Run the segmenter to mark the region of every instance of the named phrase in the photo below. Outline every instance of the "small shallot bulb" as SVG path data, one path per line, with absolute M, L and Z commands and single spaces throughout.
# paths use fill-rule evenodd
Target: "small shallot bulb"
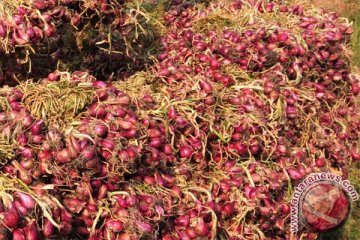
M 153 229 L 152 230 L 152 225 L 151 225 L 148 223 L 137 221 L 135 221 L 135 226 L 142 232 L 148 233 L 149 234 L 151 233 Z
M 187 158 L 187 159 L 191 158 L 192 154 L 193 154 L 193 150 L 191 146 L 187 144 L 183 144 L 180 148 L 180 156 L 183 158 Z
M 33 219 L 31 222 L 27 224 L 28 225 L 24 227 L 24 231 L 26 238 L 26 240 L 37 240 L 38 238 L 38 233 L 35 225 L 35 221 Z
M 199 236 L 204 237 L 208 235 L 209 231 L 209 229 L 205 222 L 204 222 L 203 218 L 198 218 L 198 221 L 195 227 L 195 231 L 198 235 Z
M 11 211 L 4 212 L 0 214 L 0 218 L 5 226 L 9 228 L 14 228 L 19 225 L 20 218 L 19 214 L 14 210 L 9 210 Z
M 35 200 L 29 195 L 25 193 L 21 192 L 16 192 L 16 195 L 19 199 L 22 205 L 28 209 L 34 209 L 36 204 Z
M 60 73 L 56 72 L 52 72 L 48 74 L 48 80 L 52 82 L 56 82 L 60 80 L 60 75 L 61 77 Z
M 295 180 L 299 180 L 302 179 L 302 175 L 298 170 L 291 168 L 289 170 L 288 168 L 288 173 L 291 179 Z
M 15 240 L 26 240 L 24 231 L 22 230 L 24 229 L 14 229 L 12 232 L 12 239 Z
M 41 134 L 42 129 L 45 123 L 44 120 L 38 120 L 37 122 L 36 120 L 30 128 L 30 132 L 34 135 L 38 135 Z
M 108 131 L 108 127 L 104 124 L 100 122 L 99 122 L 95 124 L 94 128 L 94 132 L 97 136 L 103 138 L 101 137 L 105 137 L 105 135 L 106 135 Z
M 121 231 L 123 228 L 123 224 L 120 220 L 116 219 L 114 220 L 108 220 L 105 224 L 105 226 L 109 229 L 114 232 L 121 232 Z
M 54 230 L 54 225 L 46 218 L 45 217 L 43 225 L 42 232 L 45 238 L 49 238 L 53 236 L 54 232 L 55 228 Z

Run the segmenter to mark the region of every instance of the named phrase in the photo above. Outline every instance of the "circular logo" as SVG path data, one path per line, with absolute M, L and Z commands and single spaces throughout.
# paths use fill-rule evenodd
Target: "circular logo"
M 304 192 L 300 201 L 300 207 L 301 217 L 304 223 L 314 231 L 322 232 L 330 230 L 335 228 L 339 226 L 344 223 L 348 216 L 350 212 L 350 207 L 351 205 L 350 200 L 345 192 L 341 187 L 334 184 L 330 182 L 322 182 L 312 186 Z

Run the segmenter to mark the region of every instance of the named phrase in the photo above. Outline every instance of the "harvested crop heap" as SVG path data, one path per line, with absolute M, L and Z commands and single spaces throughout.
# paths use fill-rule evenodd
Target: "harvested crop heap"
M 149 38 L 139 38 L 131 48 L 126 37 L 112 45 L 117 31 L 110 31 L 115 23 L 107 18 L 117 14 L 119 1 L 34 1 L 29 9 L 38 9 L 37 14 L 56 9 L 68 16 L 78 35 L 91 35 L 84 50 L 73 50 L 83 58 L 78 63 L 79 71 L 67 72 L 60 69 L 53 71 L 45 78 L 41 75 L 25 81 L 20 80 L 15 87 L 4 86 L 0 91 L 0 194 L 0 238 L 27 239 L 229 239 L 290 239 L 289 223 L 291 193 L 294 186 L 309 173 L 332 171 L 346 178 L 349 164 L 360 159 L 358 147 L 360 126 L 360 117 L 355 97 L 360 91 L 359 79 L 351 72 L 348 44 L 351 31 L 351 24 L 331 13 L 301 5 L 282 4 L 276 1 L 235 0 L 200 4 L 173 0 L 163 18 L 166 30 L 161 39 L 161 47 L 152 66 L 121 81 L 110 81 L 109 76 L 118 76 L 122 66 L 128 66 L 127 74 L 137 70 L 137 58 L 150 62 L 139 53 L 149 46 Z M 0 38 L 10 46 L 25 45 L 16 40 L 22 28 L 6 24 L 6 37 L 0 34 Z M 110 47 L 132 49 L 124 59 L 118 59 L 116 53 L 99 50 L 95 42 Z M 293 239 L 316 239 L 317 235 L 314 231 L 322 226 L 316 225 L 314 229 L 302 229 Z M 28 39 L 20 38 L 33 47 L 44 47 L 42 38 Z M 127 26 L 145 34 L 138 23 L 129 21 Z M 15 61 L 19 53 L 15 50 L 5 57 Z M 85 56 L 96 56 L 96 61 L 87 61 Z M 146 18 L 151 18 L 138 9 L 136 13 Z M 101 56 L 112 59 L 112 67 Z M 63 22 L 52 23 L 55 29 Z M 47 2 L 46 7 L 33 5 Z M 9 75 L 3 77 L 7 84 Z M 110 35 L 108 42 L 103 38 Z
M 0 52 L 3 56 L 0 62 L 1 69 L 0 74 L 0 85 L 11 84 L 17 81 L 32 77 L 38 78 L 46 76 L 57 68 L 66 71 L 84 70 L 92 73 L 97 77 L 104 80 L 113 78 L 118 79 L 126 77 L 135 71 L 142 69 L 149 61 L 149 56 L 156 45 L 158 36 L 155 26 L 160 26 L 150 15 L 144 12 L 142 1 L 126 1 L 105 0 L 101 1 L 49 0 L 21 1 L 5 0 L 0 11 Z

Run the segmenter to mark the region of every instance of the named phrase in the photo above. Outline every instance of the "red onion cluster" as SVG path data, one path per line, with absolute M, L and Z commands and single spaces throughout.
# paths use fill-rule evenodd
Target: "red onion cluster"
M 26 5 L 20 5 L 14 10 L 6 8 L 6 3 L 0 18 L 0 51 L 2 54 L 2 61 L 1 59 L 2 70 L 0 76 L 0 85 L 15 85 L 17 78 L 24 79 L 30 71 L 32 76 L 41 77 L 46 75 L 56 64 L 57 55 L 59 55 L 59 47 L 62 43 L 58 30 L 63 22 L 68 22 L 69 18 L 69 13 L 65 7 L 59 4 L 59 1 L 51 0 L 38 0 Z M 31 55 L 31 61 L 27 58 Z
M 346 179 L 349 163 L 360 160 L 357 144 L 359 139 L 360 119 L 355 99 L 360 90 L 359 78 L 350 71 L 350 64 L 346 52 L 352 27 L 334 14 L 317 10 L 317 14 L 300 5 L 286 5 L 277 1 L 236 0 L 228 3 L 215 2 L 206 7 L 185 1 L 174 1 L 164 17 L 168 30 L 162 38 L 163 47 L 156 63 L 149 71 L 134 75 L 125 82 L 104 82 L 82 71 L 70 73 L 52 72 L 38 84 L 49 88 L 63 82 L 65 74 L 70 83 L 68 89 L 87 85 L 95 95 L 70 120 L 63 123 L 38 118 L 31 114 L 31 106 L 25 104 L 26 84 L 0 90 L 0 156 L 1 160 L 0 189 L 0 233 L 5 238 L 12 235 L 13 239 L 75 238 L 86 239 L 231 239 L 288 239 L 290 235 L 290 190 L 309 174 L 315 172 L 338 171 Z M 54 3 L 47 1 L 33 1 L 42 15 L 60 6 L 69 22 L 77 28 L 78 34 L 95 33 L 89 39 L 89 45 L 109 46 L 104 37 L 108 32 L 113 37 L 131 32 L 132 26 L 123 16 L 123 1 L 62 1 Z M 95 47 L 82 67 L 97 72 L 101 79 L 106 79 L 112 71 L 128 72 L 118 66 L 130 63 L 126 59 L 110 54 L 105 56 Z M 294 239 L 316 239 L 317 234 L 304 228 Z M 123 41 L 114 42 L 114 50 L 122 47 Z M 138 63 L 133 54 L 127 54 L 132 62 Z M 114 65 L 106 65 L 111 60 Z
M 22 104 L 23 94 L 17 88 L 5 89 L 0 99 L 10 103 L 10 108 L 2 104 L 1 130 L 5 133 L 4 140 L 11 139 L 7 144 L 18 150 L 12 154 L 5 152 L 9 157 L 2 168 L 5 177 L 10 175 L 15 176 L 24 184 L 34 191 L 27 195 L 20 192 L 10 193 L 15 197 L 20 196 L 20 203 L 14 208 L 6 207 L 2 219 L 7 228 L 3 229 L 4 234 L 12 234 L 14 239 L 20 239 L 24 236 L 27 224 L 31 224 L 34 234 L 33 239 L 37 239 L 64 236 L 76 236 L 94 238 L 114 239 L 114 236 L 137 238 L 143 235 L 154 236 L 155 225 L 145 217 L 146 208 L 145 204 L 155 200 L 151 200 L 149 196 L 132 191 L 124 196 L 122 192 L 128 191 L 129 185 L 124 185 L 124 173 L 131 174 L 134 170 L 138 157 L 146 155 L 147 134 L 154 136 L 149 129 L 147 132 L 138 119 L 136 114 L 139 109 L 147 110 L 151 104 L 151 97 L 146 95 L 136 108 L 131 101 L 130 97 L 112 85 L 99 81 L 91 81 L 96 93 L 87 111 L 83 112 L 78 122 L 74 122 L 72 130 L 62 129 L 56 129 L 53 124 L 43 120 L 36 120 Z M 49 204 L 49 216 L 39 212 L 34 222 L 28 222 L 28 218 L 35 206 L 34 197 Z M 70 81 L 83 84 L 92 80 L 80 72 L 72 73 Z M 157 205 L 152 215 L 156 219 L 157 211 L 161 213 L 162 205 Z M 50 194 L 57 199 L 55 200 L 46 195 Z M 8 204 L 4 197 L 1 203 Z M 46 83 L 53 84 L 53 80 Z M 48 216 L 54 221 L 49 221 Z
M 169 99 L 167 118 L 169 129 L 169 140 L 178 156 L 175 166 L 176 178 L 180 177 L 196 186 L 201 184 L 202 178 L 208 174 L 213 181 L 227 181 L 228 191 L 221 197 L 232 203 L 236 191 L 232 186 L 234 181 L 244 198 L 248 198 L 251 207 L 243 222 L 221 221 L 219 225 L 235 240 L 240 235 L 256 235 L 260 231 L 268 238 L 284 238 L 289 235 L 289 205 L 287 193 L 289 179 L 295 184 L 310 173 L 334 169 L 342 171 L 342 175 L 346 178 L 348 164 L 359 159 L 357 144 L 359 137 L 359 116 L 356 110 L 355 96 L 359 93 L 359 79 L 351 73 L 349 63 L 344 46 L 349 43 L 349 35 L 352 31 L 351 26 L 333 13 L 319 11 L 318 17 L 300 5 L 284 5 L 274 1 L 266 4 L 261 1 L 234 1 L 230 4 L 215 3 L 204 9 L 187 3 L 173 6 L 165 16 L 169 31 L 162 39 L 163 51 L 158 57 L 159 62 L 154 68 L 154 75 L 158 76 L 158 82 L 164 86 Z M 238 23 L 245 12 L 254 12 L 252 19 Z M 235 177 L 227 171 L 233 168 L 239 176 Z M 291 25 L 279 21 L 286 16 Z M 247 209 L 245 205 L 243 210 L 238 212 L 238 219 Z M 211 185 L 205 185 L 203 189 L 211 190 Z M 176 233 L 175 237 L 182 238 L 183 233 Z M 310 233 L 309 238 L 316 237 Z M 225 22 L 225 26 L 217 27 Z
M 20 6 L 9 16 L 4 15 L 0 21 L 0 33 L 1 41 L 7 42 L 8 46 L 24 45 L 43 41 L 45 37 L 50 37 L 54 36 L 56 29 L 55 22 L 63 20 L 65 14 L 65 10 L 62 6 L 58 6 L 57 1 L 50 0 L 52 1 L 34 1 L 29 7 L 25 6 Z
M 139 7 L 125 1 L 107 0 L 86 2 L 78 1 L 37 0 L 28 4 L 23 3 L 16 7 L 7 9 L 5 4 L 5 12 L 0 14 L 0 50 L 4 55 L 1 61 L 0 85 L 16 85 L 16 79 L 26 79 L 30 77 L 39 78 L 44 77 L 58 66 L 63 70 L 75 71 L 80 70 L 89 71 L 97 77 L 103 80 L 123 78 L 140 69 L 149 62 L 148 57 L 156 43 L 157 35 L 153 25 L 147 19 L 149 18 L 140 3 Z

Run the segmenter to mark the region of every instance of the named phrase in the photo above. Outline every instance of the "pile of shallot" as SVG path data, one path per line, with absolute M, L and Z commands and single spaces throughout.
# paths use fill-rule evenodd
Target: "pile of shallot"
M 345 179 L 351 163 L 360 160 L 359 147 L 360 117 L 356 97 L 360 92 L 360 80 L 351 68 L 348 45 L 353 26 L 335 14 L 297 4 L 285 4 L 281 1 L 239 0 L 198 3 L 191 1 L 171 1 L 161 21 L 166 27 L 156 56 L 144 58 L 140 52 L 155 45 L 150 33 L 136 19 L 147 22 L 150 18 L 139 5 L 114 1 L 36 1 L 12 14 L 13 21 L 0 18 L 0 48 L 9 50 L 0 80 L 5 85 L 16 79 L 14 86 L 3 86 L 0 91 L 0 239 L 125 239 L 160 239 L 164 240 L 219 239 L 316 239 L 318 235 L 313 229 L 302 227 L 297 234 L 290 233 L 290 205 L 292 189 L 307 175 L 317 172 L 335 172 Z M 18 58 L 22 53 L 34 60 L 36 50 L 42 49 L 58 63 L 57 69 L 50 67 L 42 74 L 32 73 L 33 79 L 23 79 L 25 66 Z M 61 46 L 52 54 L 47 44 L 66 40 L 59 33 L 71 24 L 79 48 L 66 55 L 67 43 Z M 77 53 L 81 58 L 70 72 L 60 68 L 68 61 L 76 61 Z M 140 72 L 144 62 L 153 62 L 152 66 Z
M 75 71 L 79 70 L 86 71 L 103 80 L 124 78 L 136 71 L 141 69 L 150 62 L 149 58 L 153 52 L 157 43 L 158 35 L 155 25 L 158 29 L 161 22 L 156 22 L 143 8 L 144 3 L 140 0 L 129 1 L 105 0 L 99 1 L 47 0 L 24 1 L 20 3 L 16 1 L 5 0 L 4 5 L 0 11 L 0 52 L 2 56 L 0 63 L 0 85 L 15 85 L 19 80 L 44 77 L 56 69 Z

